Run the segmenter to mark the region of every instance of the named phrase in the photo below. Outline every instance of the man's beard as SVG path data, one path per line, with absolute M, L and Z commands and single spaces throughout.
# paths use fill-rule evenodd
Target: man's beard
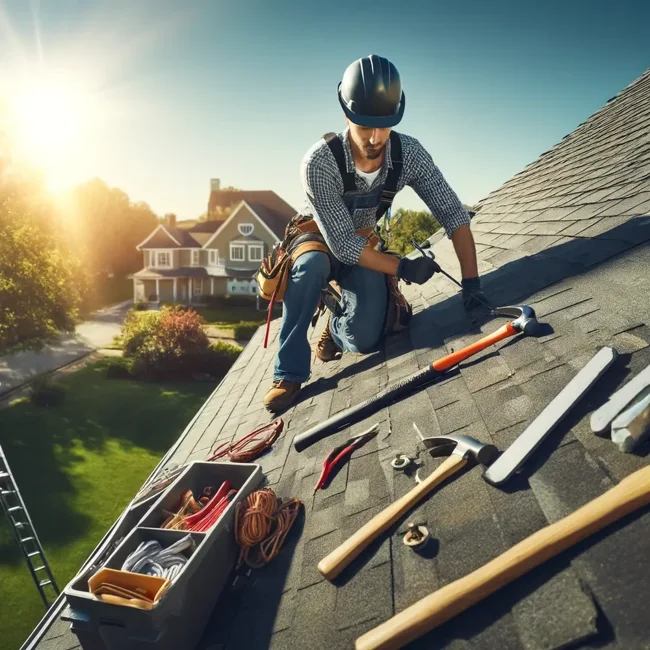
M 382 153 L 385 147 L 385 145 L 377 148 L 364 147 L 364 154 L 366 159 L 373 160 L 379 158 Z

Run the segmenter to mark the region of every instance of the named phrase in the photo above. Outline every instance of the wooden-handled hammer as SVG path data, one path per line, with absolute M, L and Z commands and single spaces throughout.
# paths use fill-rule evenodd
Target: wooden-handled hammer
M 445 586 L 422 599 L 357 639 L 355 645 L 356 650 L 396 650 L 450 619 L 535 567 L 592 534 L 650 502 L 650 467 L 645 467 L 622 480 L 619 484 L 571 514 L 542 529 L 515 545 L 493 560 L 470 574 Z
M 336 549 L 318 563 L 318 571 L 331 581 L 369 545 L 430 492 L 433 488 L 464 467 L 471 459 L 483 464 L 490 464 L 498 450 L 492 445 L 482 443 L 466 435 L 451 435 L 422 438 L 424 445 L 431 451 L 432 455 L 442 455 L 451 451 L 451 455 L 429 476 L 401 498 L 395 501 L 368 522 Z

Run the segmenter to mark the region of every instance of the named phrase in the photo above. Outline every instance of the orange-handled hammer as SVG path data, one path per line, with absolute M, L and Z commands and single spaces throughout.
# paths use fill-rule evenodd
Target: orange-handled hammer
M 496 308 L 493 314 L 513 319 L 496 331 L 471 344 L 436 361 L 426 368 L 389 386 L 375 396 L 336 414 L 294 438 L 293 444 L 296 450 L 300 452 L 322 439 L 364 418 L 418 388 L 433 382 L 451 368 L 469 357 L 502 340 L 520 333 L 527 335 L 535 335 L 538 325 L 534 309 L 527 305 L 519 305 Z

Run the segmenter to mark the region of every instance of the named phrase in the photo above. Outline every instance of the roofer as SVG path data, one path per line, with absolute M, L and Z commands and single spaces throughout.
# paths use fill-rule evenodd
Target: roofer
M 338 97 L 347 122 L 347 129 L 337 134 L 326 134 L 308 150 L 301 163 L 301 179 L 306 197 L 305 207 L 293 220 L 298 220 L 297 229 L 290 225 L 286 231 L 292 233 L 279 247 L 294 252 L 282 287 L 283 313 L 272 387 L 264 399 L 265 406 L 274 413 L 283 410 L 295 402 L 303 384 L 310 377 L 311 351 L 307 334 L 312 318 L 326 305 L 331 314 L 316 347 L 316 355 L 323 362 L 331 361 L 344 352 L 366 353 L 375 349 L 384 335 L 408 326 L 412 310 L 398 289 L 398 280 L 419 284 L 426 283 L 439 268 L 435 260 L 422 256 L 409 259 L 387 250 L 385 242 L 378 236 L 377 222 L 385 215 L 388 221 L 393 195 L 407 185 L 412 187 L 445 229 L 452 242 L 461 267 L 464 305 L 468 310 L 478 307 L 482 294 L 469 215 L 433 160 L 417 139 L 391 130 L 403 119 L 405 96 L 398 70 L 388 59 L 373 54 L 355 61 L 347 67 L 338 88 Z M 275 250 L 267 262 L 267 272 L 263 278 L 280 282 L 268 268 L 281 266 Z M 274 283 L 268 294 L 279 291 Z M 298 241 L 302 247 L 296 255 Z

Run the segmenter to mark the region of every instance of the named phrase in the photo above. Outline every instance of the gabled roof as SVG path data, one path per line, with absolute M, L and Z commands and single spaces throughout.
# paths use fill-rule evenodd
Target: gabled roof
M 197 233 L 213 233 L 221 227 L 226 219 L 221 220 L 207 220 L 196 224 L 191 228 L 191 232 L 193 235 Z
M 296 211 L 273 191 L 231 191 L 221 192 L 213 191 L 213 195 L 219 194 L 219 203 L 214 203 L 228 207 L 234 203 L 235 206 L 227 219 L 210 219 L 197 223 L 189 228 L 175 226 L 160 225 L 137 247 L 138 251 L 143 248 L 201 248 L 213 239 L 213 235 L 244 205 L 250 206 L 266 227 L 280 240 L 284 235 L 285 227 Z M 249 201 L 247 197 L 254 197 L 254 201 Z
M 222 229 L 232 220 L 235 219 L 242 209 L 248 209 L 252 214 L 261 224 L 264 229 L 270 234 L 280 240 L 284 237 L 285 228 L 290 218 L 280 214 L 262 204 L 250 204 L 246 201 L 242 201 L 235 209 L 233 209 L 228 217 L 223 223 Z M 220 231 L 216 231 L 203 245 L 205 247 L 210 245 L 214 239 L 218 237 Z
M 137 251 L 146 248 L 182 248 L 183 236 L 178 234 L 175 229 L 163 224 L 159 224 L 141 243 L 136 246 Z
M 186 248 L 196 248 L 202 246 L 193 236 L 192 231 L 176 227 L 167 227 L 167 229 L 170 233 L 174 235 L 174 238 L 181 242 L 181 247 Z
M 273 191 L 265 190 L 248 191 L 238 190 L 213 190 L 210 195 L 208 205 L 208 213 L 212 212 L 217 206 L 226 207 L 239 204 L 242 200 L 252 204 L 260 204 L 288 221 L 297 211 Z
M 482 279 L 490 299 L 498 305 L 527 302 L 550 328 L 537 338 L 516 339 L 490 348 L 450 371 L 444 380 L 412 394 L 298 454 L 291 444 L 295 435 L 503 325 L 504 319 L 468 317 L 456 287 L 438 273 L 427 284 L 402 287 L 415 310 L 409 330 L 387 338 L 375 352 L 364 355 L 347 354 L 328 364 L 313 361 L 312 374 L 297 403 L 283 415 L 284 433 L 259 460 L 269 485 L 282 498 L 298 497 L 305 510 L 287 537 L 281 552 L 266 568 L 241 574 L 222 594 L 198 649 L 284 648 L 352 648 L 356 638 L 437 589 L 472 572 L 529 535 L 587 503 L 650 461 L 647 445 L 636 454 L 623 454 L 606 438 L 592 434 L 589 415 L 650 362 L 650 238 L 650 70 L 547 153 L 484 200 L 473 222 Z M 650 635 L 650 583 L 643 559 L 650 557 L 650 513 L 646 507 L 549 561 L 413 643 L 412 648 L 597 648 L 613 650 L 643 647 Z M 413 421 L 426 435 L 464 433 L 505 450 L 602 345 L 616 347 L 620 358 L 527 461 L 522 471 L 500 490 L 483 481 L 481 466 L 473 466 L 438 488 L 361 555 L 333 585 L 317 571 L 317 563 L 379 511 L 414 487 L 414 475 L 395 471 L 389 464 L 398 452 L 420 458 L 425 475 L 442 463 L 424 452 L 412 428 Z M 273 320 L 267 349 L 263 348 L 264 328 L 260 328 L 165 462 L 170 466 L 206 457 L 215 444 L 239 438 L 272 418 L 261 405 L 272 377 L 280 324 Z M 377 421 L 380 434 L 351 456 L 326 489 L 312 493 L 327 452 Z M 432 535 L 427 550 L 418 554 L 403 544 L 403 534 L 408 521 L 424 522 Z M 451 241 L 437 233 L 432 247 L 443 269 L 460 278 Z M 38 647 L 67 649 L 77 642 L 67 627 L 55 623 Z M 309 333 L 314 347 L 325 321 Z
M 279 212 L 269 208 L 262 203 L 253 202 L 249 204 L 256 214 L 266 223 L 276 236 L 280 239 L 284 238 L 285 229 L 289 221 L 294 215 L 294 213 L 289 214 L 285 212 Z

